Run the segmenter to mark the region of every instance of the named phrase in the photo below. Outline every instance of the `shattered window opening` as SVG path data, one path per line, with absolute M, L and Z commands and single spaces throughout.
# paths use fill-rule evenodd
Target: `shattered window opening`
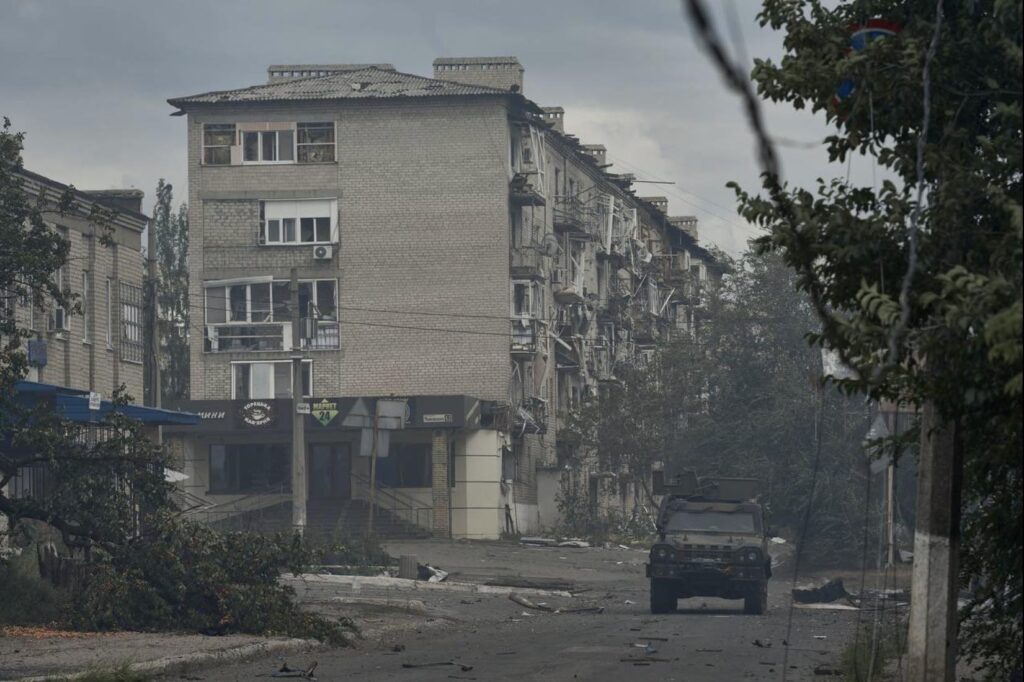
M 203 131 L 203 163 L 207 165 L 231 165 L 231 148 L 235 141 L 236 130 L 235 124 L 205 124 Z
M 314 123 L 297 123 L 297 162 L 302 163 L 322 163 L 335 161 L 335 128 L 333 122 L 318 122 Z

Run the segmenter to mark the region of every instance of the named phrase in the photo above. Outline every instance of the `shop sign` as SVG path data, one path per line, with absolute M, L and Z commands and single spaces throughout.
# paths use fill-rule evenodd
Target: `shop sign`
M 242 420 L 247 424 L 253 426 L 264 426 L 270 424 L 273 420 L 273 415 L 272 406 L 268 402 L 256 400 L 245 403 L 240 409 L 239 413 Z
M 326 427 L 332 422 L 339 413 L 337 402 L 325 399 L 322 399 L 312 404 L 312 416 L 321 426 Z
M 449 413 L 442 414 L 422 414 L 422 424 L 452 424 L 454 421 L 453 415 Z

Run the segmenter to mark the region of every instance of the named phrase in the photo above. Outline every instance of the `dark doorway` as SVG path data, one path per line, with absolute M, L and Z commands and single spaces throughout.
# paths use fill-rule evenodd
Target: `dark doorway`
M 349 444 L 314 444 L 310 446 L 308 475 L 309 487 L 309 499 L 314 500 L 332 499 L 337 500 L 348 500 L 351 495 L 351 457 Z

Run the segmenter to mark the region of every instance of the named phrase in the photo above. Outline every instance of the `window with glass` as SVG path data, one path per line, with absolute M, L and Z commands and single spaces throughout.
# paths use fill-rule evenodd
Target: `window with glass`
M 337 200 L 305 200 L 303 201 L 260 201 L 260 220 L 259 243 L 269 245 L 308 244 L 331 243 L 336 242 Z
M 291 328 L 286 326 L 292 322 L 290 283 L 286 281 L 229 284 L 205 287 L 206 316 L 205 347 L 208 352 L 285 350 L 291 347 Z M 303 349 L 330 350 L 339 348 L 340 341 L 337 314 L 337 280 L 314 280 L 299 282 L 300 336 Z
M 296 129 L 297 136 L 296 155 L 299 163 L 318 163 L 335 161 L 335 127 L 333 122 L 307 122 L 297 124 Z
M 287 399 L 292 397 L 292 360 L 284 361 L 256 362 L 240 362 L 232 363 L 232 399 Z M 312 397 L 312 361 L 303 361 L 302 386 L 303 397 Z
M 92 302 L 89 272 L 83 270 L 81 278 L 81 307 L 83 316 L 82 321 L 82 341 L 85 343 L 91 343 L 90 323 Z
M 242 131 L 242 141 L 243 163 L 292 163 L 294 159 L 294 131 L 290 129 L 255 131 Z
M 143 330 L 142 307 L 142 288 L 126 282 L 120 282 L 121 321 L 121 359 L 126 361 L 142 363 L 143 359 Z
M 54 331 L 61 332 L 67 331 L 70 327 L 69 316 L 66 308 L 58 305 L 55 300 L 53 306 L 50 311 L 49 324 L 49 329 Z M 54 278 L 54 283 L 59 290 L 64 291 L 65 268 L 62 266 L 55 271 Z
M 254 443 L 252 444 L 210 444 L 209 449 L 209 493 L 218 494 L 245 493 L 261 491 L 271 491 L 288 492 L 290 487 L 291 471 L 291 452 L 288 444 Z
M 395 488 L 416 488 L 431 487 L 432 483 L 431 460 L 431 447 L 430 443 L 414 444 L 397 444 L 392 442 L 389 449 L 388 457 L 377 459 L 377 480 L 384 486 Z
M 235 143 L 236 129 L 234 124 L 205 124 L 203 128 L 203 162 L 207 165 L 231 165 L 231 148 Z

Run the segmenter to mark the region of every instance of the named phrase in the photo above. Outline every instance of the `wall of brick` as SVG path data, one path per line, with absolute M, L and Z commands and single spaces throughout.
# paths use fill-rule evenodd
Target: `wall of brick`
M 110 225 L 110 243 L 103 244 L 104 229 L 91 224 L 88 219 L 75 213 L 43 212 L 44 221 L 67 238 L 70 244 L 68 260 L 64 268 L 64 286 L 76 295 L 81 312 L 69 314 L 66 331 L 54 331 L 47 329 L 53 304 L 50 300 L 43 307 L 19 305 L 17 311 L 19 325 L 34 332 L 33 337 L 47 341 L 47 365 L 35 371 L 30 378 L 76 389 L 98 391 L 107 399 L 123 384 L 138 404 L 143 398 L 142 364 L 120 359 L 121 323 L 119 296 L 119 281 L 142 287 L 143 265 L 141 250 L 141 228 L 115 223 Z M 108 327 L 112 343 L 107 343 Z M 85 296 L 86 287 L 91 295 Z M 88 284 L 83 284 L 83 275 Z M 108 302 L 108 280 L 110 285 Z
M 507 115 L 501 98 L 375 103 L 369 102 L 241 108 L 189 115 L 189 194 L 192 256 L 190 262 L 195 325 L 192 337 L 192 398 L 225 398 L 230 395 L 230 360 L 287 357 L 287 353 L 208 354 L 202 351 L 202 281 L 249 275 L 271 275 L 285 279 L 291 266 L 299 267 L 299 278 L 338 277 L 342 350 L 313 352 L 315 391 L 325 396 L 463 393 L 486 399 L 505 399 L 508 385 L 508 134 Z M 334 120 L 337 126 L 337 164 L 213 167 L 200 165 L 202 122 Z M 340 241 L 333 262 L 314 262 L 310 246 L 258 247 L 256 241 L 259 197 L 277 198 L 287 193 L 338 198 Z

